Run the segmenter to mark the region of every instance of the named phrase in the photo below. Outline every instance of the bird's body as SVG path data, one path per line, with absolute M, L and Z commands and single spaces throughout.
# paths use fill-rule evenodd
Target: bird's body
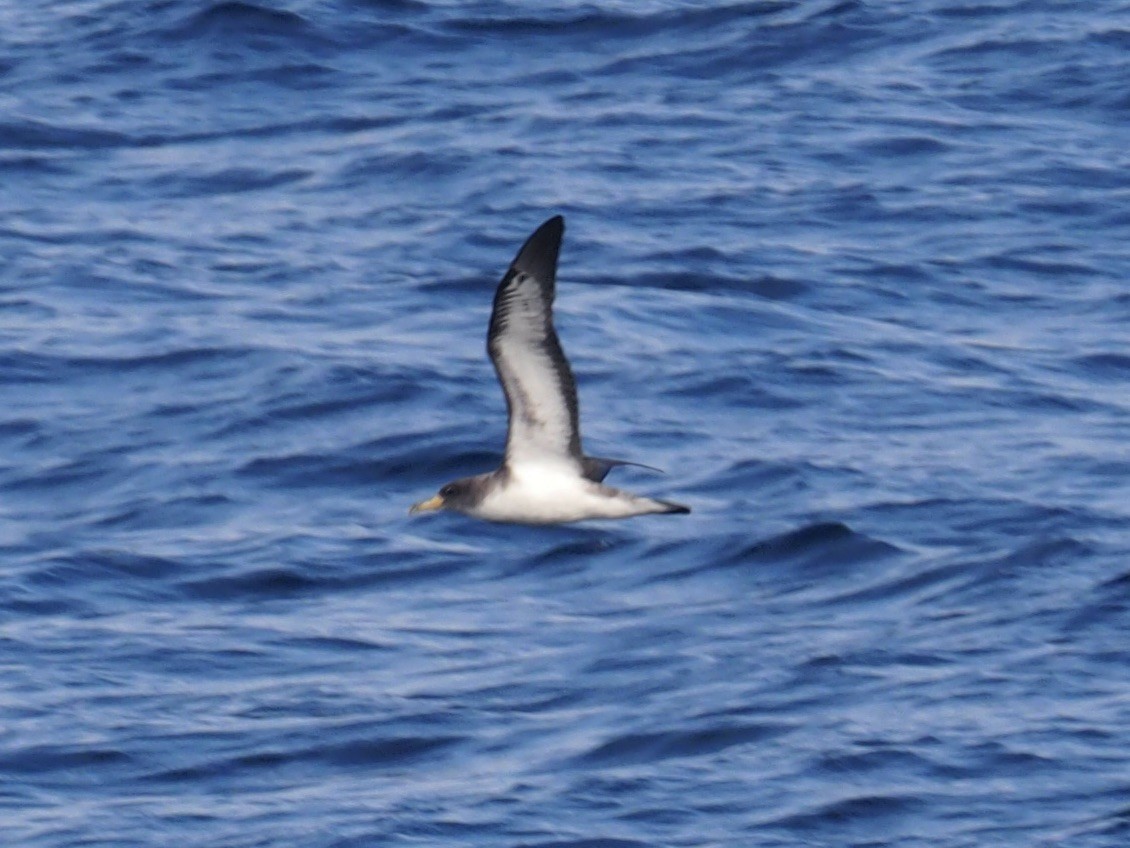
M 471 514 L 490 521 L 535 524 L 553 524 L 600 518 L 623 518 L 650 513 L 666 513 L 684 511 L 677 505 L 631 494 L 582 477 L 573 466 L 549 462 L 516 465 L 514 472 L 506 467 L 472 479 L 482 487 L 483 496 Z
M 575 380 L 553 327 L 552 314 L 557 259 L 564 227 L 563 219 L 559 216 L 546 221 L 524 244 L 497 289 L 488 334 L 488 350 L 507 399 L 509 425 L 504 463 L 498 470 L 448 483 L 436 496 L 413 507 L 412 512 L 447 509 L 491 521 L 536 524 L 552 524 L 599 518 L 622 518 L 652 513 L 688 513 L 686 506 L 635 495 L 603 485 L 602 480 L 612 467 L 632 463 L 585 456 L 582 451 Z

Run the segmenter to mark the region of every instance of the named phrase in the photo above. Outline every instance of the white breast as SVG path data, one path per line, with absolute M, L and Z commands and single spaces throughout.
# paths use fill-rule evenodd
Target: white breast
M 512 468 L 504 486 L 500 486 L 485 497 L 474 513 L 479 517 L 492 521 L 536 524 L 569 522 L 597 518 L 620 518 L 663 510 L 660 505 L 646 498 L 639 498 L 583 478 L 571 464 L 547 462 L 535 464 L 522 464 Z

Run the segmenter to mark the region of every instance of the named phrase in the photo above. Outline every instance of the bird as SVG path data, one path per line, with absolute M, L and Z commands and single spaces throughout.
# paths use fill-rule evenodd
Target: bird
M 523 244 L 496 289 L 487 336 L 487 349 L 505 396 L 508 412 L 508 430 L 503 463 L 497 470 L 448 482 L 434 497 L 412 505 L 409 514 L 441 510 L 451 511 L 494 522 L 545 525 L 596 519 L 616 519 L 651 514 L 688 514 L 691 509 L 681 504 L 637 495 L 602 484 L 611 468 L 639 463 L 584 455 L 582 448 L 576 381 L 554 327 L 552 309 L 554 303 L 557 264 L 564 230 L 564 218 L 560 214 L 544 222 Z

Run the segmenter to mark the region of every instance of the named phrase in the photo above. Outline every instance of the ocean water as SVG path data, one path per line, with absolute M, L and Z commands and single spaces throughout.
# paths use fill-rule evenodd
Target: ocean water
M 628 2 L 31 0 L 0 6 L 0 843 L 25 848 L 84 846 L 643 848 L 647 846 L 1126 846 L 1130 828 L 1130 4 L 1016 0 Z M 451 514 L 409 518 L 406 508 L 454 477 L 495 467 L 505 435 L 504 404 L 483 346 L 493 289 L 523 238 L 554 213 L 568 221 L 558 283 L 557 326 L 578 377 L 587 451 L 664 468 L 615 470 L 610 483 L 692 505 L 693 514 L 548 528 L 490 525 Z

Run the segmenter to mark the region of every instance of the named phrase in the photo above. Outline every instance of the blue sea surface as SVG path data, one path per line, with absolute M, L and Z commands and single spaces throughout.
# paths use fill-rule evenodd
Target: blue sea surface
M 755 2 L 431 0 L 29 0 L 0 7 L 0 845 L 9 846 L 640 848 L 647 846 L 1097 847 L 1130 845 L 1130 3 L 1039 0 L 759 0 Z M 578 378 L 586 450 L 666 469 L 616 468 L 611 484 L 691 505 L 693 514 L 540 528 L 482 523 L 454 514 L 408 517 L 407 508 L 453 478 L 496 467 L 505 437 L 505 405 L 483 345 L 494 287 L 526 235 L 555 213 L 568 222 L 558 278 L 557 326 Z

